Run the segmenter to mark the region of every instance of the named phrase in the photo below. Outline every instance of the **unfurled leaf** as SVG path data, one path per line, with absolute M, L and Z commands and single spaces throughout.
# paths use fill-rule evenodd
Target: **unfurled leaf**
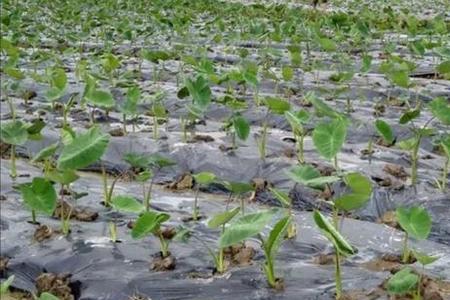
M 1 135 L 1 139 L 4 143 L 12 145 L 22 145 L 27 141 L 28 137 L 28 133 L 26 129 L 26 124 L 19 120 L 14 120 L 16 121 L 9 121 L 11 122 L 1 124 L 0 129 Z
M 302 165 L 300 166 L 294 166 L 288 169 L 286 173 L 289 178 L 294 181 L 313 188 L 322 188 L 324 184 L 329 184 L 340 180 L 340 178 L 336 176 L 321 176 L 320 172 L 316 169 L 310 165 Z
M 240 209 L 240 207 L 239 207 L 234 208 L 234 209 L 220 213 L 217 214 L 210 219 L 207 224 L 209 228 L 217 228 L 227 223 L 231 220 L 239 213 Z
M 283 66 L 282 68 L 282 72 L 283 80 L 288 81 L 292 80 L 293 76 L 294 76 L 294 72 L 292 68 L 288 66 Z
M 157 231 L 160 227 L 161 224 L 170 219 L 170 215 L 164 213 L 160 213 L 152 211 L 148 211 L 150 212 L 145 212 L 137 219 L 133 228 L 131 234 L 134 239 L 139 239 Z
M 315 146 L 318 151 L 323 157 L 327 159 L 331 159 L 335 157 L 341 148 L 345 140 L 347 132 L 347 121 L 336 119 L 332 121 L 325 123 L 326 122 L 320 123 L 314 129 L 312 138 Z
M 30 207 L 30 209 L 50 215 L 52 214 L 56 207 L 56 203 L 57 197 L 56 192 L 52 184 L 44 178 L 34 177 L 31 183 L 25 183 L 20 185 L 19 188 L 26 204 Z
M 364 206 L 370 198 L 372 191 L 372 185 L 369 179 L 362 175 L 358 173 L 350 173 L 345 175 L 344 179 L 347 185 L 351 188 L 352 192 L 348 194 L 342 196 L 336 199 L 334 203 L 337 208 L 347 211 L 358 209 Z
M 120 195 L 113 197 L 113 198 L 111 202 L 112 207 L 116 210 L 126 212 L 139 214 L 145 210 L 145 207 L 133 197 L 131 196 Z
M 417 207 L 405 208 L 399 207 L 396 211 L 396 216 L 399 224 L 406 233 L 410 236 L 416 239 L 421 240 L 426 239 L 430 233 L 432 224 L 431 218 L 427 211 L 423 208 Z
M 49 180 L 60 184 L 67 185 L 71 183 L 76 181 L 79 177 L 76 173 L 76 172 L 70 169 L 60 170 L 55 169 L 46 173 L 46 178 Z
M 227 227 L 222 235 L 219 240 L 219 247 L 222 248 L 236 244 L 244 240 L 254 236 L 262 231 L 266 225 L 270 222 L 274 215 L 274 213 L 271 209 L 266 211 L 260 212 L 245 215 L 241 217 Z
M 42 292 L 38 299 L 39 300 L 59 300 L 59 298 L 50 293 L 46 292 Z
M 437 256 L 430 256 L 425 253 L 417 251 L 418 250 L 412 250 L 412 253 L 413 255 L 421 265 L 425 266 L 432 263 L 436 261 L 441 257 Z
M 195 80 L 188 78 L 185 84 L 189 92 L 193 99 L 193 103 L 202 109 L 206 109 L 209 105 L 211 101 L 211 92 L 208 81 L 202 76 L 198 75 Z
M 216 177 L 214 173 L 208 172 L 202 172 L 198 173 L 193 175 L 193 176 L 197 184 L 206 185 L 207 185 L 215 181 Z
M 237 195 L 241 195 L 252 191 L 254 190 L 254 187 L 250 184 L 249 183 L 237 182 L 224 181 L 223 183 L 226 189 L 230 191 L 232 193 Z
M 447 60 L 439 64 L 436 68 L 437 71 L 441 74 L 449 74 L 450 72 L 450 60 Z
M 56 152 L 59 146 L 59 143 L 55 143 L 46 147 L 41 150 L 32 158 L 31 162 L 37 162 L 45 160 L 51 158 Z
M 285 112 L 290 110 L 290 103 L 282 99 L 271 97 L 269 97 L 264 100 L 265 105 L 269 108 L 269 110 L 276 114 L 284 114 Z
M 102 132 L 98 126 L 94 126 L 84 133 L 79 135 L 63 148 L 61 155 L 59 156 L 57 164 L 59 169 L 77 169 L 85 167 L 99 160 L 106 150 L 109 142 L 109 135 Z
M 440 120 L 443 124 L 448 125 L 450 125 L 450 102 L 443 97 L 437 97 L 430 102 L 429 107 L 434 117 L 435 117 Z
M 101 90 L 94 90 L 87 94 L 86 95 L 86 100 L 92 105 L 99 107 L 106 108 L 110 108 L 115 106 L 115 101 L 113 97 L 109 91 Z
M 413 273 L 409 266 L 399 271 L 387 281 L 387 289 L 389 293 L 398 295 L 402 295 L 414 290 L 419 280 L 419 276 Z

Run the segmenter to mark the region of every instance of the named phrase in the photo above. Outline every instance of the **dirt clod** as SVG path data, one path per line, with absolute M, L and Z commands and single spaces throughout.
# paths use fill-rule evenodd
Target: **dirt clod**
M 40 242 L 41 242 L 52 237 L 54 233 L 53 229 L 49 226 L 44 224 L 37 227 L 34 233 L 33 237 L 35 241 Z
M 61 300 L 74 300 L 75 298 L 69 285 L 70 283 L 70 274 L 64 274 L 42 273 L 36 280 L 36 287 L 39 295 L 44 292 L 49 292 L 57 297 Z
M 60 218 L 62 217 L 67 218 L 70 214 L 70 218 L 78 220 L 78 221 L 89 222 L 95 221 L 98 217 L 98 213 L 96 212 L 91 211 L 85 208 L 75 208 L 71 205 L 65 201 L 59 201 L 55 210 L 53 214 L 53 217 Z
M 150 266 L 150 269 L 156 271 L 167 271 L 175 269 L 176 263 L 176 258 L 169 254 L 170 255 L 166 257 L 162 257 L 161 253 L 158 253 L 153 259 Z
M 383 171 L 397 178 L 399 178 L 404 181 L 408 178 L 408 174 L 402 166 L 393 164 L 387 164 L 383 167 Z
M 194 185 L 194 180 L 191 174 L 187 173 L 185 174 L 184 174 L 176 180 L 168 185 L 167 187 L 172 190 L 182 190 L 191 189 Z

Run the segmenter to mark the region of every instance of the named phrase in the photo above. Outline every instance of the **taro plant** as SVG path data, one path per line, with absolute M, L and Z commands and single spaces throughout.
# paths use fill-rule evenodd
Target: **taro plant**
M 8 295 L 9 291 L 9 289 L 15 278 L 15 275 L 11 275 L 5 280 L 1 282 L 0 287 L 0 295 Z
M 62 97 L 65 93 L 67 86 L 67 77 L 65 72 L 63 68 L 58 67 L 54 67 L 49 71 L 50 73 L 49 78 L 50 88 L 47 90 L 46 95 L 47 100 L 51 102 L 52 104 L 53 110 L 55 107 L 55 101 Z
M 56 203 L 57 197 L 56 192 L 51 182 L 44 178 L 38 177 L 34 177 L 32 182 L 26 183 L 19 185 L 19 189 L 21 193 L 25 203 L 31 210 L 32 218 L 32 223 L 37 225 L 36 214 L 39 213 L 43 213 L 47 215 L 52 215 L 56 207 Z
M 133 197 L 124 195 L 119 195 L 112 198 L 111 205 L 113 209 L 119 212 L 123 212 L 130 213 L 139 214 L 145 211 L 145 207 Z M 117 234 L 117 223 L 115 217 L 109 224 L 110 239 L 114 243 L 118 241 Z
M 276 223 L 266 239 L 259 233 L 259 238 L 261 242 L 265 257 L 265 262 L 263 267 L 268 283 L 271 288 L 282 288 L 282 279 L 275 276 L 275 257 L 289 227 L 291 220 L 291 216 L 285 216 Z
M 210 172 L 199 172 L 201 173 L 194 174 L 193 177 L 195 181 L 195 185 L 196 185 L 194 202 L 193 206 L 192 219 L 196 222 L 199 218 L 199 213 L 198 198 L 201 185 L 202 186 L 206 186 L 212 183 L 216 180 L 216 175 Z
M 263 121 L 261 134 L 257 137 L 257 141 L 260 158 L 264 160 L 266 156 L 266 147 L 268 131 L 268 119 L 270 112 L 278 115 L 282 115 L 286 112 L 290 110 L 290 103 L 282 99 L 271 97 L 269 97 L 264 100 L 264 104 L 267 108 L 267 110 Z
M 254 187 L 251 184 L 242 182 L 222 181 L 224 186 L 230 193 L 229 199 L 236 198 L 240 201 L 241 213 L 245 215 L 245 199 L 244 195 L 252 191 L 254 191 Z
M 432 222 L 431 218 L 427 211 L 423 208 L 417 207 L 406 208 L 400 207 L 396 209 L 396 214 L 397 220 L 402 229 L 404 230 L 405 234 L 403 242 L 402 258 L 402 262 L 407 264 L 410 259 L 411 251 L 408 246 L 408 241 L 410 237 L 412 237 L 418 240 L 422 240 L 426 239 L 429 235 L 431 230 Z
M 420 285 L 419 276 L 413 272 L 413 270 L 409 267 L 405 267 L 396 273 L 388 280 L 387 285 L 387 289 L 390 294 L 401 296 L 418 290 L 420 289 Z M 415 293 L 414 299 L 421 299 L 419 294 Z
M 356 251 L 345 239 L 339 232 L 336 227 L 331 224 L 326 217 L 323 216 L 320 212 L 316 210 L 313 215 L 314 220 L 316 224 L 324 236 L 333 244 L 335 252 L 335 272 L 336 294 L 336 298 L 337 300 L 341 299 L 342 295 L 341 263 L 341 256 L 350 256 L 356 253 Z
M 208 221 L 207 226 L 213 229 L 217 228 L 221 228 L 221 234 L 223 234 L 225 229 L 226 224 L 232 220 L 239 212 L 240 208 L 236 206 L 236 208 L 219 213 L 215 215 Z M 193 237 L 199 240 L 206 248 L 213 259 L 215 267 L 215 271 L 220 274 L 224 273 L 227 269 L 227 265 L 225 261 L 224 252 L 224 248 L 219 246 L 219 251 L 215 252 L 202 240 L 194 235 Z
M 300 164 L 305 164 L 304 151 L 304 139 L 307 134 L 307 130 L 303 125 L 308 121 L 310 117 L 309 113 L 305 110 L 300 110 L 298 111 L 285 111 L 284 115 L 286 119 L 289 123 L 294 136 L 295 141 L 297 148 L 297 159 Z
M 160 243 L 161 257 L 164 258 L 170 256 L 169 247 L 169 241 L 164 237 L 162 232 L 161 227 L 163 223 L 170 219 L 170 215 L 166 213 L 161 213 L 154 211 L 147 210 L 139 216 L 135 223 L 131 232 L 132 237 L 135 239 L 140 239 L 145 237 L 151 234 L 158 238 Z
M 16 121 L 9 122 L 1 125 L 1 138 L 2 142 L 10 145 L 11 149 L 11 155 L 10 157 L 11 161 L 11 165 L 10 176 L 13 178 L 17 177 L 16 160 L 16 147 L 24 144 L 28 139 L 28 133 L 26 129 L 26 125 L 20 120 L 14 120 Z
M 146 211 L 149 211 L 150 207 L 151 195 L 154 182 L 154 179 L 163 168 L 175 165 L 176 163 L 172 160 L 166 157 L 160 155 L 156 153 L 149 155 L 132 153 L 128 153 L 124 156 L 124 160 L 131 165 L 134 169 L 138 171 L 136 179 L 142 183 L 144 204 Z M 148 187 L 145 183 L 150 180 Z
M 445 192 L 447 185 L 447 177 L 449 172 L 450 160 L 450 135 L 448 135 L 442 139 L 440 143 L 440 145 L 442 148 L 445 155 L 445 162 L 443 168 L 442 177 L 440 183 L 438 181 L 438 187 L 439 185 L 441 192 Z
M 125 102 L 123 104 L 120 108 L 120 110 L 122 113 L 123 131 L 125 135 L 127 132 L 127 116 L 130 116 L 134 118 L 137 114 L 137 105 L 141 97 L 141 92 L 139 88 L 140 87 L 134 86 L 129 88 L 128 88 Z M 135 127 L 133 120 L 133 132 Z
M 286 236 L 288 239 L 292 239 L 296 237 L 297 233 L 297 228 L 295 222 L 293 222 L 293 215 L 292 200 L 287 193 L 284 192 L 278 189 L 273 188 L 269 188 L 271 192 L 284 208 L 287 210 L 286 215 L 291 217 L 291 221 L 289 222 L 288 227 L 286 231 Z

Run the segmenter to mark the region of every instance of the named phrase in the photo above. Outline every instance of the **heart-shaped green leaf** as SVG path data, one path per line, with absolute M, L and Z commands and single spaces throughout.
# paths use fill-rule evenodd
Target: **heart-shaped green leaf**
M 319 123 L 314 129 L 312 138 L 315 146 L 318 151 L 323 157 L 327 159 L 331 159 L 335 157 L 341 148 L 345 140 L 347 132 L 347 121 L 336 119 L 328 123 Z
M 1 124 L 0 129 L 1 135 L 1 139 L 4 143 L 12 145 L 22 145 L 27 141 L 28 137 L 28 133 L 26 129 L 26 125 L 19 120 L 15 120 L 17 121 L 13 121 L 6 123 Z
M 349 194 L 344 195 L 335 200 L 335 206 L 340 209 L 347 211 L 358 209 L 364 206 L 370 198 L 372 191 L 372 185 L 369 179 L 362 175 L 358 173 L 348 173 L 344 178 L 347 185 L 351 188 L 352 192 Z
M 160 213 L 153 211 L 148 211 L 150 212 L 145 212 L 137 219 L 135 224 L 131 232 L 132 237 L 135 239 L 139 239 L 157 231 L 160 227 L 161 224 L 170 219 L 170 215 L 164 213 Z
M 427 211 L 423 208 L 417 207 L 405 208 L 399 207 L 396 211 L 397 220 L 404 231 L 410 236 L 416 239 L 421 240 L 426 239 L 431 231 L 432 221 L 430 216 Z
M 145 210 L 144 206 L 133 197 L 132 196 L 118 195 L 120 196 L 116 196 L 112 199 L 111 204 L 115 210 L 126 212 L 139 214 Z
M 210 219 L 207 224 L 209 228 L 217 228 L 227 223 L 231 220 L 237 215 L 240 210 L 240 207 L 239 207 L 234 208 L 234 209 L 220 213 L 217 214 Z
M 56 207 L 56 203 L 57 197 L 56 192 L 53 186 L 49 181 L 44 178 L 39 177 L 35 177 L 31 183 L 20 184 L 19 188 L 26 204 L 33 210 L 44 213 L 44 214 L 51 215 Z
M 415 289 L 419 279 L 418 275 L 414 274 L 410 268 L 406 267 L 398 272 L 388 280 L 387 285 L 387 289 L 391 294 L 400 295 L 405 294 Z

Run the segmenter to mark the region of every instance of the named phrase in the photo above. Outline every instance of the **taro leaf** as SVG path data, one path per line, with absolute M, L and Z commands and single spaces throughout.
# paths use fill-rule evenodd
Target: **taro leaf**
M 443 124 L 448 125 L 450 125 L 450 105 L 449 100 L 447 100 L 443 97 L 438 97 L 434 99 L 433 100 L 429 105 L 429 109 L 430 109 L 434 117 L 435 117 L 440 120 Z
M 331 159 L 335 157 L 339 151 L 343 144 L 345 140 L 347 132 L 347 125 L 346 121 L 337 119 L 327 123 L 323 122 L 318 124 L 314 129 L 312 138 L 314 144 L 318 151 L 323 157 L 327 159 Z
M 370 70 L 372 63 L 372 56 L 368 55 L 364 55 L 362 58 L 362 65 L 360 71 L 360 72 L 365 73 L 366 73 Z
M 179 99 L 183 99 L 189 96 L 190 95 L 189 93 L 189 89 L 186 86 L 182 87 L 179 91 L 178 89 L 177 96 Z
M 59 143 L 54 143 L 42 149 L 32 158 L 31 162 L 33 163 L 41 161 L 48 159 L 53 156 L 56 152 L 59 146 Z
M 270 191 L 282 205 L 282 206 L 286 207 L 290 207 L 292 204 L 292 200 L 287 193 L 284 192 L 280 190 L 273 188 L 269 188 Z
M 442 139 L 440 143 L 443 149 L 446 154 L 447 157 L 450 158 L 450 135 L 448 135 Z
M 207 185 L 213 182 L 216 178 L 215 174 L 210 172 L 201 172 L 193 175 L 196 183 L 202 185 Z
M 413 273 L 409 266 L 399 271 L 387 281 L 387 289 L 389 293 L 395 294 L 399 294 L 399 295 L 407 293 L 413 290 L 417 284 L 419 279 L 419 276 Z
M 131 115 L 136 114 L 137 112 L 137 104 L 139 100 L 141 97 L 141 92 L 139 88 L 140 87 L 134 86 L 129 88 L 128 88 L 126 100 L 121 110 L 124 114 Z
M 285 111 L 284 115 L 287 120 L 292 128 L 293 131 L 296 131 L 303 132 L 303 127 L 302 123 L 304 123 L 308 121 L 310 116 L 308 112 L 304 110 L 301 110 L 297 112 Z
M 154 63 L 158 63 L 158 61 L 165 61 L 171 58 L 171 53 L 166 51 L 156 50 L 155 51 L 149 50 L 143 50 L 142 53 L 142 57 L 146 60 L 150 61 Z
M 388 75 L 389 79 L 396 85 L 401 87 L 406 88 L 409 86 L 409 75 L 407 70 L 392 70 Z
M 316 210 L 313 215 L 314 220 L 316 224 L 324 235 L 327 237 L 330 242 L 332 242 L 336 250 L 343 255 L 348 256 L 346 255 L 351 255 L 355 254 L 355 250 L 353 248 L 345 239 L 336 229 L 320 212 Z
M 51 85 L 52 87 L 58 89 L 56 90 L 62 91 L 66 88 L 67 82 L 67 77 L 65 72 L 64 69 L 60 68 L 55 68 L 52 73 L 51 76 Z
M 259 212 L 245 215 L 241 217 L 227 227 L 224 232 L 221 236 L 219 240 L 219 247 L 222 248 L 236 244 L 257 234 L 261 232 L 268 223 L 270 222 L 274 215 L 274 210 L 267 210 L 265 211 Z
M 22 196 L 26 204 L 33 210 L 44 213 L 48 215 L 52 214 L 56 207 L 56 203 L 57 197 L 56 192 L 51 182 L 44 178 L 38 177 L 34 177 L 31 183 L 26 183 L 19 186 Z
M 362 175 L 358 173 L 351 173 L 346 175 L 344 179 L 347 185 L 351 188 L 352 192 L 348 194 L 342 196 L 335 200 L 335 206 L 340 209 L 347 211 L 358 209 L 365 205 L 370 198 L 372 191 L 372 185 L 369 179 Z
M 248 138 L 250 131 L 250 126 L 247 120 L 243 117 L 239 115 L 237 115 L 233 117 L 233 126 L 237 136 L 239 139 L 244 141 Z
M 413 138 L 406 139 L 401 141 L 397 143 L 398 147 L 403 150 L 412 150 L 417 142 L 417 138 L 415 137 L 411 137 Z
M 109 91 L 101 90 L 93 90 L 86 94 L 86 98 L 89 103 L 95 106 L 96 106 L 104 108 L 110 108 L 114 106 L 115 105 L 115 101 L 113 97 Z
M 319 38 L 318 41 L 321 47 L 324 51 L 331 52 L 335 51 L 337 48 L 337 47 L 336 43 L 332 40 L 328 38 L 324 37 L 323 38 Z
M 25 78 L 25 77 L 24 73 L 20 71 L 20 70 L 16 68 L 6 67 L 5 69 L 4 67 L 4 72 L 11 77 L 17 80 L 21 80 Z
M 77 180 L 79 177 L 74 170 L 68 169 L 63 170 L 59 170 L 55 169 L 57 170 L 53 170 L 49 171 L 46 175 L 46 178 L 49 180 L 60 184 L 67 185 Z
M 296 182 L 300 183 L 313 188 L 322 188 L 323 185 L 335 182 L 341 179 L 336 176 L 321 176 L 319 171 L 313 167 L 309 165 L 302 165 L 300 166 L 294 166 L 290 168 L 286 171 L 287 176 L 292 180 Z
M 39 297 L 38 300 L 59 300 L 59 298 L 50 293 L 46 292 L 42 293 Z
M 195 81 L 189 78 L 187 79 L 185 84 L 189 92 L 193 99 L 193 103 L 199 107 L 203 110 L 207 108 L 211 101 L 211 92 L 208 81 L 202 76 L 200 74 L 195 80 Z
M 8 292 L 9 288 L 14 280 L 15 279 L 15 275 L 11 275 L 4 281 L 0 284 L 0 295 L 4 295 Z
M 149 170 L 145 170 L 136 175 L 135 179 L 139 182 L 145 182 L 149 180 L 153 177 L 153 173 Z
M 1 124 L 0 129 L 1 135 L 1 139 L 4 143 L 12 145 L 22 145 L 27 141 L 28 137 L 28 133 L 26 129 L 26 125 L 21 121 L 20 120 L 16 120 L 7 123 Z
M 109 135 L 102 132 L 98 126 L 94 126 L 85 133 L 79 135 L 64 147 L 58 159 L 57 165 L 58 169 L 77 169 L 85 167 L 99 160 L 106 150 L 109 142 Z
M 28 133 L 28 138 L 31 140 L 40 140 L 42 137 L 41 133 L 42 129 L 46 126 L 46 124 L 43 120 L 39 119 L 36 119 L 31 122 L 31 123 L 26 125 L 26 129 Z
M 314 93 L 309 93 L 304 97 L 314 106 L 316 114 L 316 115 L 320 116 L 318 117 L 327 116 L 333 118 L 338 118 L 342 116 L 339 113 L 334 110 L 323 101 L 317 97 Z
M 155 211 L 148 211 L 150 212 L 145 212 L 137 219 L 135 224 L 131 232 L 132 237 L 135 239 L 139 239 L 144 237 L 151 233 L 157 231 L 162 223 L 170 219 L 170 215 L 163 213 L 159 213 Z
M 273 257 L 273 256 L 277 251 L 281 243 L 284 239 L 285 233 L 289 226 L 291 222 L 291 216 L 286 216 L 278 221 L 275 225 L 271 231 L 267 240 L 264 244 L 265 252 L 269 255 Z
M 396 209 L 396 214 L 398 222 L 404 231 L 410 236 L 416 239 L 421 240 L 426 239 L 431 231 L 432 221 L 430 216 L 427 211 L 423 208 L 417 207 L 412 207 L 408 209 L 400 207 Z
M 239 182 L 234 182 L 224 181 L 223 183 L 226 189 L 227 189 L 232 193 L 237 195 L 241 195 L 243 194 L 254 190 L 254 188 L 251 184 L 247 183 Z
M 450 72 L 450 59 L 439 64 L 436 68 L 437 71 L 441 74 L 449 74 Z
M 399 123 L 401 124 L 405 124 L 411 121 L 416 118 L 420 115 L 420 111 L 419 109 L 415 109 L 413 110 L 409 110 L 404 113 L 400 118 Z
M 290 103 L 282 99 L 271 97 L 269 97 L 264 100 L 265 104 L 269 109 L 271 111 L 276 114 L 280 114 L 281 115 L 290 110 Z
M 144 154 L 132 153 L 126 153 L 123 158 L 123 160 L 127 162 L 129 164 L 134 168 L 139 168 L 143 169 L 149 166 L 149 159 L 148 155 Z
M 282 76 L 284 81 L 288 81 L 292 80 L 293 76 L 294 76 L 294 72 L 292 68 L 288 66 L 283 66 L 282 69 Z
M 215 215 L 208 221 L 207 226 L 210 228 L 217 228 L 227 223 L 231 220 L 237 215 L 240 210 L 240 207 L 239 207 L 234 208 L 234 209 L 220 213 L 219 213 Z
M 384 141 L 389 144 L 392 144 L 394 141 L 394 135 L 391 127 L 389 124 L 382 120 L 379 119 L 375 121 L 375 127 L 378 133 L 382 136 Z
M 114 209 L 120 211 L 139 214 L 145 210 L 144 206 L 133 197 L 131 196 L 120 195 L 113 198 L 111 203 Z
M 167 112 L 163 104 L 158 101 L 159 102 L 154 103 L 152 107 L 152 112 L 154 117 L 161 119 L 165 119 L 167 116 Z
M 423 265 L 423 266 L 428 265 L 436 261 L 441 257 L 437 256 L 430 256 L 425 253 L 417 251 L 418 250 L 412 250 L 412 253 L 419 263 Z
M 172 160 L 157 153 L 155 153 L 148 156 L 148 160 L 149 164 L 152 168 L 156 168 L 160 169 L 165 167 L 172 166 L 176 164 L 176 162 Z

